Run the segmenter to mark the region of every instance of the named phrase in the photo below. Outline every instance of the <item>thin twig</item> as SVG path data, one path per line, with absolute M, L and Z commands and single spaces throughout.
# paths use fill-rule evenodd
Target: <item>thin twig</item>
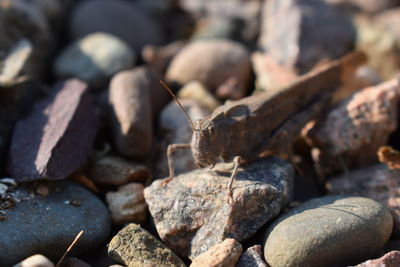
M 55 267 L 59 267 L 60 265 L 63 261 L 66 256 L 72 249 L 75 245 L 82 235 L 83 234 L 83 230 L 81 230 L 77 235 L 65 252 L 57 263 Z

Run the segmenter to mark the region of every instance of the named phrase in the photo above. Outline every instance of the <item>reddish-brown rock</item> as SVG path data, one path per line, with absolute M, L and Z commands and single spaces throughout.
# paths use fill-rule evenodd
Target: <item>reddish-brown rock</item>
M 329 180 L 326 185 L 327 189 L 330 194 L 337 194 L 361 196 L 373 199 L 387 206 L 392 215 L 394 223 L 394 229 L 398 234 L 400 230 L 400 192 L 399 190 L 400 182 L 398 178 L 400 175 L 400 170 L 391 170 L 383 164 L 377 164 L 369 167 L 353 171 L 347 174 L 335 177 Z
M 97 130 L 97 121 L 89 92 L 86 84 L 78 80 L 69 80 L 55 86 L 49 96 L 36 104 L 32 112 L 26 117 L 17 122 L 13 135 L 9 154 L 8 171 L 13 177 L 20 181 L 30 181 L 40 179 L 59 180 L 67 177 L 80 167 L 85 161 L 91 150 L 92 146 Z
M 259 228 L 278 214 L 285 207 L 292 197 L 293 170 L 291 165 L 279 159 L 273 157 L 258 160 L 240 168 L 237 178 L 234 182 L 232 200 L 228 195 L 228 185 L 232 169 L 232 164 L 217 164 L 210 172 L 209 167 L 182 174 L 175 177 L 168 183 L 164 180 L 157 180 L 144 189 L 144 195 L 158 232 L 163 241 L 178 254 L 193 258 L 206 251 L 212 246 L 221 242 L 227 238 L 234 238 L 240 242 L 252 236 Z
M 312 153 L 321 174 L 328 174 L 336 170 L 341 170 L 346 166 L 348 167 L 365 165 L 377 161 L 376 153 L 379 147 L 387 143 L 389 135 L 394 131 L 397 125 L 397 119 L 398 101 L 400 93 L 399 80 L 394 79 L 372 87 L 369 87 L 355 93 L 343 101 L 322 118 L 308 131 L 307 135 L 311 144 L 318 148 Z
M 146 220 L 147 205 L 144 199 L 143 193 L 144 185 L 135 183 L 131 183 L 123 186 L 119 187 L 117 192 L 109 192 L 106 194 L 106 198 L 113 222 L 115 224 L 123 224 L 132 222 L 135 223 L 144 223 Z
M 243 253 L 235 267 L 267 267 L 267 263 L 264 261 L 263 256 L 262 249 L 260 245 L 255 245 L 251 247 L 250 247 Z
M 119 186 L 132 182 L 139 182 L 146 183 L 150 178 L 150 173 L 148 169 L 142 164 L 126 160 L 117 156 L 111 155 L 107 155 L 95 160 L 92 164 L 90 169 L 89 176 L 94 182 L 102 184 L 114 185 Z
M 145 158 L 150 151 L 153 139 L 153 133 L 151 99 L 151 87 L 154 80 L 149 77 L 151 71 L 142 67 L 131 70 L 120 72 L 111 80 L 109 92 L 109 100 L 112 106 L 112 110 L 114 141 L 116 148 L 121 155 L 134 158 Z
M 193 267 L 205 267 L 203 266 L 212 267 L 233 267 L 237 262 L 242 252 L 242 248 L 241 244 L 234 239 L 229 238 L 211 247 L 210 249 L 196 257 L 192 262 L 190 266 Z
M 396 267 L 400 266 L 400 251 L 395 250 L 385 254 L 385 255 L 377 259 L 369 260 L 365 262 L 359 264 L 353 267 Z

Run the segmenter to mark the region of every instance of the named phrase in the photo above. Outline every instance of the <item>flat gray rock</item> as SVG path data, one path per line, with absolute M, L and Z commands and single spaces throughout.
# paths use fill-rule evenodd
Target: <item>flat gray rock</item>
M 84 252 L 100 245 L 106 241 L 110 232 L 110 217 L 107 209 L 99 199 L 83 187 L 68 181 L 61 181 L 49 184 L 47 193 L 46 185 L 41 184 L 36 188 L 32 187 L 16 188 L 12 194 L 15 203 L 14 207 L 1 211 L 5 212 L 5 220 L 0 221 L 0 260 L 1 266 L 10 266 L 34 254 L 44 254 L 52 260 L 58 260 L 75 237 L 83 229 L 83 234 L 73 250 L 72 255 Z
M 208 168 L 195 170 L 175 177 L 167 184 L 165 180 L 155 180 L 150 187 L 145 188 L 144 195 L 158 232 L 162 240 L 172 249 L 180 255 L 193 258 L 206 251 L 214 245 L 220 243 L 227 238 L 234 238 L 240 242 L 252 236 L 259 228 L 278 214 L 289 202 L 292 197 L 292 182 L 294 174 L 293 169 L 290 164 L 277 158 L 272 157 L 258 160 L 240 169 L 237 178 L 233 184 L 233 198 L 229 200 L 227 187 L 232 170 L 232 164 L 217 164 L 211 172 Z
M 329 196 L 310 200 L 279 217 L 267 230 L 264 252 L 264 256 L 268 264 L 272 267 L 278 267 L 282 266 L 289 267 L 293 266 L 300 267 L 305 266 L 309 267 L 318 266 L 348 266 L 377 256 L 382 251 L 392 232 L 392 218 L 388 209 L 381 204 L 371 199 L 358 197 Z

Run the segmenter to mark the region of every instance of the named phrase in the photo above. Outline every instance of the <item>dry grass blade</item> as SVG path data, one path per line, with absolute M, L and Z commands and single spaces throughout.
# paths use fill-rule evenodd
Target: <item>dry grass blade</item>
M 68 253 L 70 252 L 77 242 L 81 237 L 83 233 L 83 230 L 81 230 L 77 235 L 65 252 L 57 263 L 55 267 L 59 267 L 65 258 Z

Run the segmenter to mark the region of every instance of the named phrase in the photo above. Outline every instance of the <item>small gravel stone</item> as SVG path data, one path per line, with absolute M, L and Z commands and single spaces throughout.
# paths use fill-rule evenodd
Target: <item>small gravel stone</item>
M 54 264 L 48 259 L 44 256 L 39 254 L 35 255 L 34 255 L 27 258 L 21 262 L 13 266 L 14 267 L 54 267 Z
M 242 252 L 242 248 L 241 244 L 234 239 L 228 238 L 222 242 L 211 247 L 210 249 L 196 257 L 191 263 L 190 267 L 201 267 L 205 266 L 210 267 L 230 267 L 235 265 L 239 259 Z
M 125 42 L 114 36 L 107 33 L 98 32 L 86 36 L 67 46 L 56 59 L 54 67 L 54 71 L 57 76 L 61 78 L 77 77 L 95 87 L 100 88 L 104 86 L 109 78 L 119 71 L 132 67 L 134 63 L 135 57 L 129 46 Z
M 195 170 L 175 177 L 168 183 L 163 180 L 157 180 L 144 190 L 144 195 L 158 232 L 162 240 L 172 249 L 180 255 L 194 257 L 208 250 L 212 246 L 221 242 L 227 238 L 233 238 L 239 241 L 245 240 L 253 235 L 259 228 L 278 214 L 288 203 L 292 197 L 292 182 L 294 173 L 291 165 L 284 161 L 274 158 L 266 158 L 251 163 L 244 168 L 240 168 L 237 178 L 233 184 L 233 195 L 231 200 L 228 196 L 228 185 L 232 169 L 232 164 L 217 164 L 211 172 L 208 168 Z
M 150 180 L 150 173 L 146 166 L 135 162 L 126 160 L 120 157 L 113 155 L 108 155 L 100 158 L 94 161 L 91 166 L 89 176 L 94 182 L 102 184 L 113 185 L 119 186 L 127 184 L 131 182 L 139 182 L 144 183 Z
M 267 267 L 267 265 L 264 260 L 263 258 L 262 249 L 260 245 L 257 245 L 250 247 L 243 253 L 235 267 Z
M 54 261 L 59 259 L 80 231 L 85 231 L 69 255 L 76 255 L 84 253 L 93 248 L 103 244 L 109 237 L 111 222 L 108 210 L 100 199 L 80 185 L 67 181 L 59 181 L 48 184 L 49 192 L 48 196 L 42 196 L 35 193 L 36 189 L 34 185 L 19 186 L 13 190 L 12 197 L 15 204 L 13 208 L 6 210 L 6 220 L 0 221 L 0 230 L 1 234 L 0 245 L 0 261 L 3 266 L 9 266 L 16 263 L 33 254 L 42 254 Z
M 161 132 L 160 150 L 157 165 L 157 177 L 161 177 L 163 178 L 168 176 L 168 171 L 167 148 L 169 144 L 189 144 L 192 138 L 193 131 L 184 113 L 176 102 L 171 102 L 161 111 L 159 123 Z M 190 148 L 185 150 L 177 150 L 173 155 L 175 174 L 180 174 L 192 170 L 196 168 Z M 191 99 L 182 99 L 180 102 L 193 121 L 201 119 L 210 113 L 209 110 L 202 107 L 195 101 Z
M 368 260 L 353 267 L 396 267 L 400 266 L 400 251 L 391 251 L 380 258 L 372 260 Z
M 123 186 L 119 187 L 117 192 L 108 192 L 106 195 L 106 200 L 111 213 L 111 217 L 114 224 L 123 224 L 132 222 L 137 223 L 142 223 L 146 222 L 147 213 L 147 205 L 144 199 L 143 193 L 144 187 L 142 184 L 131 183 Z
M 201 82 L 205 87 L 211 90 L 215 90 L 230 78 L 236 78 L 238 81 L 238 86 L 241 91 L 247 91 L 251 72 L 250 55 L 246 48 L 239 43 L 225 40 L 199 40 L 191 43 L 184 47 L 173 59 L 168 68 L 166 75 L 166 79 L 170 82 L 175 82 L 182 85 L 194 80 Z
M 324 59 L 333 59 L 338 58 L 343 55 L 352 50 L 356 37 L 356 33 L 350 17 L 345 13 L 338 10 L 323 1 L 305 0 L 300 1 L 294 0 L 272 0 L 265 3 L 262 13 L 262 25 L 259 42 L 261 49 L 269 54 L 274 61 L 280 65 L 298 70 L 299 73 L 304 73 L 309 71 L 315 64 Z
M 182 267 L 186 266 L 171 250 L 149 233 L 138 225 L 132 223 L 120 230 L 117 235 L 113 237 L 108 247 L 108 254 L 114 259 L 130 267 L 153 266 L 167 267 L 174 266 L 178 266 Z
M 397 189 L 400 185 L 398 178 L 400 175 L 400 170 L 391 170 L 383 164 L 378 164 L 350 172 L 331 179 L 325 184 L 329 194 L 335 194 L 350 195 L 366 197 L 373 199 L 388 207 L 392 215 L 394 223 L 394 230 L 398 235 L 400 232 L 400 193 Z
M 146 45 L 142 50 L 142 57 L 145 63 L 149 66 L 157 70 L 163 74 L 166 70 L 173 57 L 186 45 L 186 41 L 179 40 L 170 43 L 166 45 L 162 46 Z
M 196 81 L 193 81 L 188 83 L 178 91 L 178 98 L 181 99 L 192 99 L 194 100 L 203 107 L 207 108 L 211 112 L 219 106 L 222 104 L 219 102 L 200 82 Z
M 60 267 L 91 267 L 90 265 L 79 259 L 71 257 L 66 257 L 59 266 Z
M 151 104 L 151 92 L 150 90 L 151 82 L 148 78 L 149 72 L 146 68 L 135 68 L 135 69 L 118 73 L 111 81 L 109 92 L 109 98 L 112 108 L 112 122 L 114 137 L 114 142 L 119 153 L 124 156 L 141 159 L 145 158 L 150 151 L 153 139 L 153 126 Z
M 379 147 L 386 144 L 391 133 L 396 129 L 397 123 L 397 105 L 400 94 L 399 80 L 394 79 L 372 87 L 369 87 L 355 93 L 343 101 L 323 118 L 316 123 L 307 134 L 312 144 L 318 148 L 313 156 L 321 174 L 327 174 L 337 170 L 341 170 L 344 166 L 339 164 L 338 157 L 342 159 L 342 163 L 348 166 L 363 166 L 377 161 L 376 153 Z
M 379 203 L 370 199 L 358 197 L 327 196 L 310 200 L 282 215 L 267 228 L 266 241 L 264 247 L 264 255 L 268 264 L 272 267 L 283 266 L 287 267 L 318 266 L 347 266 L 379 255 L 382 251 L 391 234 L 393 225 L 390 213 L 386 207 Z
M 140 51 L 143 46 L 149 44 L 161 44 L 165 39 L 158 23 L 143 10 L 131 3 L 131 1 L 114 0 L 112 1 L 80 1 L 73 9 L 69 23 L 69 29 L 72 39 L 77 39 L 95 32 L 106 32 L 114 35 L 128 43 L 135 51 Z

